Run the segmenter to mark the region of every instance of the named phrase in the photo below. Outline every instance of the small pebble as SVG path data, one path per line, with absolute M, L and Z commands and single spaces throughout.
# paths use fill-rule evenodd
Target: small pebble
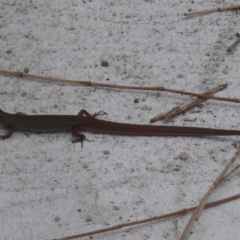
M 29 73 L 30 69 L 29 71 L 29 68 L 25 67 L 27 68 L 24 68 L 24 73 L 27 73 L 25 74 Z
M 228 74 L 229 72 L 228 68 L 226 68 L 228 67 L 224 68 L 222 72 L 225 74 Z
M 83 168 L 88 168 L 89 164 L 86 162 L 84 163 L 83 164 Z
M 22 97 L 26 97 L 27 95 L 27 93 L 26 92 L 22 92 L 21 95 Z
M 12 50 L 10 49 L 6 51 L 7 54 L 11 54 L 12 52 Z
M 139 101 L 139 99 L 135 98 L 134 101 L 134 103 L 138 103 Z
M 58 222 L 59 220 L 60 222 L 60 217 L 58 216 L 57 215 L 54 219 L 54 221 Z
M 179 158 L 182 160 L 186 161 L 188 158 L 188 154 L 186 152 L 182 152 L 182 154 L 181 152 Z
M 87 223 L 88 222 L 92 221 L 92 218 L 89 214 L 86 219 Z
M 101 65 L 102 66 L 104 67 L 108 67 L 109 66 L 109 62 L 105 60 L 102 60 Z
M 114 210 L 120 210 L 120 207 L 116 206 L 113 206 Z
M 184 78 L 184 74 L 182 73 L 181 73 L 176 76 L 179 78 Z
M 105 155 L 109 155 L 110 153 L 110 151 L 106 150 L 104 150 L 103 153 Z

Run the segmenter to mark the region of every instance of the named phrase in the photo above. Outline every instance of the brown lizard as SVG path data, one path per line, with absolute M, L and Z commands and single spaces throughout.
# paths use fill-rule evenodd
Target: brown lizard
M 76 115 L 27 115 L 23 113 L 10 114 L 0 110 L 0 124 L 4 127 L 8 129 L 8 133 L 6 135 L 0 136 L 1 139 L 6 139 L 10 137 L 14 131 L 43 132 L 66 132 L 71 131 L 76 140 L 82 142 L 87 138 L 79 131 L 85 131 L 110 134 L 137 136 L 205 136 L 228 135 L 240 135 L 240 130 L 231 130 L 207 128 L 193 127 L 171 126 L 141 125 L 135 124 L 121 123 L 102 120 L 96 118 L 97 115 L 106 114 L 103 112 L 96 113 L 92 115 L 83 109 Z

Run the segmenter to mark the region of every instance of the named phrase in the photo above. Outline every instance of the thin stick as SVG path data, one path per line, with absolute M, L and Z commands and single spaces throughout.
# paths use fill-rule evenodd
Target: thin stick
M 125 223 L 106 228 L 100 229 L 95 231 L 87 232 L 66 237 L 53 239 L 54 240 L 67 240 L 79 238 L 87 236 L 95 235 L 101 233 L 112 231 L 131 226 L 159 220 L 171 217 L 173 217 L 185 214 L 196 209 L 197 206 L 193 206 L 195 207 L 187 208 L 183 209 L 178 211 L 162 215 L 149 218 L 142 220 Z M 212 202 L 206 204 L 205 207 L 206 209 L 209 208 L 235 200 L 240 198 L 240 194 L 238 194 L 230 197 L 219 200 Z
M 240 7 L 240 5 L 236 5 L 234 6 L 218 7 L 204 10 L 192 12 L 184 13 L 184 16 L 188 17 L 201 14 L 205 14 L 215 12 L 220 12 L 230 10 L 239 9 Z
M 189 231 L 189 229 L 192 234 L 193 232 L 195 227 L 198 222 L 199 219 L 203 209 L 206 204 L 207 201 L 213 191 L 220 183 L 233 163 L 240 154 L 240 149 L 238 149 L 230 160 L 227 164 L 224 169 L 214 182 L 202 199 L 197 207 L 193 213 L 192 216 L 189 221 L 185 228 L 181 237 L 180 240 L 185 240 L 186 237 Z
M 238 39 L 229 47 L 227 49 L 228 52 L 232 52 L 240 42 L 240 34 L 238 33 L 237 32 L 236 36 Z
M 197 105 L 206 100 L 207 99 L 196 98 L 198 99 L 194 99 L 191 103 L 186 105 L 187 106 L 181 106 L 189 99 L 185 100 L 184 101 L 184 102 L 179 104 L 175 107 L 167 112 L 156 116 L 149 120 L 152 122 L 152 123 L 164 118 L 165 122 L 167 122 L 171 120 L 172 118 L 181 113 L 183 113 Z M 202 93 L 204 95 L 212 95 L 218 91 L 225 89 L 228 85 L 229 84 L 224 84 L 208 90 Z
M 155 87 L 147 87 L 120 85 L 112 84 L 108 84 L 93 82 L 85 80 L 69 80 L 61 78 L 57 78 L 46 76 L 42 76 L 38 75 L 28 74 L 21 72 L 12 71 L 4 70 L 0 70 L 0 73 L 9 75 L 13 75 L 18 77 L 22 77 L 35 79 L 39 79 L 49 81 L 67 83 L 78 84 L 87 86 L 109 88 L 128 89 L 137 90 L 158 91 L 163 91 L 175 93 L 185 95 L 193 96 L 205 99 L 209 99 L 223 101 L 231 102 L 240 103 L 240 99 L 234 98 L 215 97 L 213 96 L 199 94 L 191 92 L 187 92 L 185 91 L 166 88 L 162 87 L 163 86 Z
M 230 175 L 238 169 L 240 168 L 240 164 L 237 165 L 223 177 L 222 181 L 226 180 Z

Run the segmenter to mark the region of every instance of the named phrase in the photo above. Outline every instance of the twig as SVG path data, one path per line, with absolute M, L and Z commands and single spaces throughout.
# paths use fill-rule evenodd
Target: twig
M 12 71 L 4 70 L 0 70 L 0 73 L 9 75 L 13 75 L 18 77 L 22 77 L 35 79 L 39 79 L 47 81 L 51 81 L 56 82 L 78 84 L 87 86 L 108 88 L 127 89 L 137 90 L 158 91 L 163 91 L 175 93 L 185 95 L 193 96 L 205 99 L 209 99 L 223 101 L 231 102 L 240 103 L 240 99 L 234 98 L 215 97 L 213 96 L 199 94 L 191 92 L 187 92 L 185 91 L 166 88 L 162 87 L 163 86 L 152 87 L 148 87 L 132 86 L 122 85 L 110 84 L 100 83 L 83 80 L 71 80 L 61 78 L 57 78 L 46 76 L 42 76 L 38 75 L 28 74 L 21 72 Z
M 227 172 L 233 163 L 240 154 L 240 149 L 238 149 L 230 160 L 227 164 L 224 169 L 218 177 L 214 182 L 202 199 L 197 207 L 193 213 L 192 216 L 189 221 L 183 232 L 182 236 L 181 236 L 180 240 L 185 240 L 186 236 L 187 236 L 188 232 L 193 233 L 195 227 L 198 222 L 199 219 L 203 209 L 206 204 L 207 201 L 213 191 L 222 181 Z
M 181 106 L 180 108 L 180 103 L 179 105 L 175 107 L 168 111 L 158 115 L 150 119 L 150 122 L 153 123 L 159 120 L 160 120 L 164 119 L 167 123 L 168 122 L 170 117 L 171 119 L 174 115 L 175 116 L 182 111 Z
M 237 165 L 223 177 L 222 181 L 226 180 L 230 175 L 238 169 L 240 168 L 240 164 Z
M 152 122 L 152 123 L 164 118 L 165 121 L 167 122 L 171 119 L 177 115 L 178 115 L 181 113 L 183 113 L 197 105 L 206 100 L 207 99 L 196 98 L 198 99 L 195 99 L 189 104 L 185 106 L 182 106 L 188 99 L 184 101 L 184 102 L 177 105 L 177 106 L 170 110 L 165 113 L 158 115 L 151 119 L 150 122 Z M 212 95 L 218 91 L 225 89 L 228 85 L 229 84 L 224 84 L 208 90 L 202 93 L 204 95 Z
M 228 52 L 232 52 L 240 42 L 240 34 L 238 33 L 237 32 L 236 36 L 238 39 L 229 47 L 227 49 Z
M 240 7 L 240 5 L 236 5 L 234 6 L 218 7 L 204 10 L 192 12 L 184 13 L 184 17 L 185 16 L 189 17 L 194 15 L 205 14 L 215 12 L 220 12 L 230 10 L 239 9 Z
M 125 223 L 106 228 L 100 229 L 95 231 L 87 232 L 70 236 L 65 237 L 61 238 L 56 238 L 52 240 L 67 240 L 79 238 L 98 234 L 111 231 L 116 230 L 127 227 L 135 225 L 137 225 L 145 223 L 159 220 L 163 219 L 177 216 L 182 215 L 194 210 L 198 206 L 193 206 L 195 207 L 187 208 L 183 209 L 178 211 L 162 215 L 149 218 L 142 220 Z M 238 194 L 230 197 L 219 200 L 212 202 L 206 204 L 205 207 L 206 209 L 209 208 L 235 200 L 240 198 L 240 194 Z

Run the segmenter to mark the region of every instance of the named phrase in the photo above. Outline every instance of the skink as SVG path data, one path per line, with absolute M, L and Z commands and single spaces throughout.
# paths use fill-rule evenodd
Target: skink
M 96 118 L 97 115 L 100 115 L 104 112 L 100 112 L 92 115 L 83 109 L 76 115 L 28 115 L 21 113 L 11 114 L 0 110 L 0 124 L 4 127 L 8 129 L 8 133 L 6 135 L 0 136 L 2 140 L 9 138 L 14 131 L 41 132 L 66 132 L 71 131 L 76 140 L 82 142 L 87 138 L 80 131 L 87 131 L 91 132 L 121 135 L 140 136 L 205 136 L 228 135 L 240 135 L 240 130 L 230 130 L 207 128 L 193 127 L 171 126 L 142 125 L 134 124 L 121 123 L 102 120 Z

